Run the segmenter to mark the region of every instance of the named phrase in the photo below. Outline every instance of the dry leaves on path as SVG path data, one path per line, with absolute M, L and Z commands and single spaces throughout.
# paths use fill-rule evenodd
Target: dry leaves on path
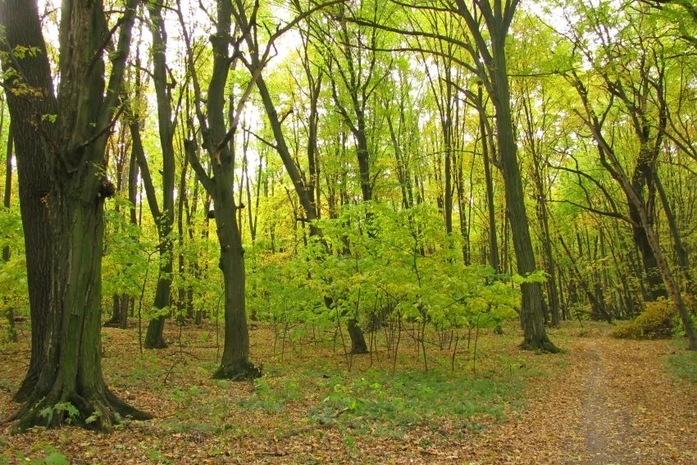
M 529 388 L 530 404 L 522 414 L 498 427 L 496 431 L 483 436 L 474 448 L 487 451 L 476 463 L 545 464 L 632 465 L 697 464 L 697 394 L 695 386 L 673 379 L 665 370 L 665 359 L 672 351 L 669 341 L 637 341 L 613 339 L 607 336 L 596 334 L 591 337 L 569 338 L 564 356 L 569 364 L 563 373 L 535 381 Z
M 643 465 L 673 464 L 680 465 L 697 464 L 697 391 L 694 384 L 676 380 L 664 371 L 665 359 L 674 350 L 671 341 L 631 341 L 610 339 L 600 330 L 579 334 L 578 325 L 551 332 L 566 352 L 556 355 L 511 352 L 513 338 L 504 339 L 493 337 L 486 343 L 506 345 L 508 355 L 534 370 L 526 375 L 525 404 L 504 407 L 505 419 L 477 418 L 471 421 L 480 426 L 472 429 L 459 420 L 434 418 L 390 432 L 390 423 L 368 422 L 351 411 L 339 409 L 322 423 L 307 415 L 310 408 L 326 405 L 310 387 L 300 384 L 287 392 L 298 396 L 266 409 L 249 407 L 255 388 L 247 383 L 227 383 L 210 380 L 208 371 L 194 363 L 177 365 L 177 378 L 166 386 L 158 385 L 174 354 L 153 355 L 151 369 L 161 368 L 159 374 L 138 371 L 119 376 L 119 365 L 111 366 L 111 384 L 118 393 L 144 409 L 158 412 L 158 419 L 143 423 L 127 423 L 109 436 L 71 428 L 48 430 L 39 429 L 20 436 L 8 436 L 8 426 L 0 428 L 0 463 L 17 464 L 36 463 L 22 457 L 46 457 L 51 450 L 61 451 L 74 464 L 305 464 L 310 463 L 532 465 L 600 464 Z M 23 370 L 0 366 L 0 380 L 6 388 L 19 384 Z M 0 389 L 0 417 L 10 413 L 10 389 Z M 277 383 L 297 382 L 299 378 L 284 374 L 293 368 L 279 365 Z M 123 355 L 105 360 L 106 364 L 130 362 Z M 107 354 L 131 350 L 120 346 L 106 347 Z M 121 343 L 122 334 L 113 332 L 108 344 Z M 7 358 L 19 363 L 27 354 Z

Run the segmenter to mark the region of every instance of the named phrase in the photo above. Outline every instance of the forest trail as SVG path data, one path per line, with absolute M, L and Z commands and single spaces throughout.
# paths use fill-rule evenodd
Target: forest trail
M 593 465 L 626 464 L 658 464 L 697 463 L 697 399 L 687 386 L 674 380 L 664 369 L 667 346 L 665 341 L 635 341 L 617 340 L 605 336 L 600 338 L 574 340 L 574 348 L 579 358 L 579 371 L 581 392 L 582 430 L 585 441 L 581 462 Z
M 479 446 L 490 447 L 500 456 L 499 462 L 491 456 L 472 463 L 623 465 L 697 464 L 697 394 L 692 386 L 674 379 L 664 370 L 665 357 L 670 351 L 667 341 L 633 341 L 612 339 L 604 334 L 570 339 L 564 344 L 568 365 L 563 374 L 541 377 L 532 385 L 529 405 L 519 416 L 488 433 Z
M 505 406 L 505 418 L 477 417 L 465 424 L 459 421 L 437 420 L 405 429 L 403 434 L 375 433 L 353 429 L 361 420 L 346 414 L 333 423 L 317 424 L 307 419 L 307 409 L 319 401 L 309 394 L 293 409 L 275 411 L 240 409 L 238 401 L 250 396 L 248 384 L 214 385 L 205 370 L 199 370 L 191 385 L 166 387 L 180 390 L 175 404 L 152 393 L 158 387 L 144 382 L 139 389 L 132 378 L 123 385 L 162 413 L 152 422 L 130 423 L 110 435 L 96 434 L 81 429 L 41 430 L 9 438 L 7 426 L 0 428 L 0 464 L 29 463 L 20 458 L 19 452 L 36 455 L 42 445 L 53 445 L 71 457 L 73 463 L 141 465 L 149 463 L 193 464 L 301 464 L 318 463 L 495 465 L 697 465 L 697 388 L 688 382 L 674 379 L 666 370 L 667 359 L 678 346 L 674 342 L 617 340 L 608 336 L 609 326 L 584 323 L 583 327 L 567 325 L 564 329 L 550 330 L 550 337 L 565 353 L 555 355 L 520 352 L 511 344 L 504 357 L 491 357 L 489 361 L 515 361 L 526 387 L 520 394 L 525 402 Z M 206 413 L 210 407 L 205 401 L 199 405 L 185 393 L 198 392 L 225 397 L 225 423 L 246 429 L 247 422 L 254 422 L 253 433 L 224 429 L 221 433 L 205 432 L 199 435 L 174 425 L 192 410 Z M 3 373 L 0 369 L 0 418 L 9 414 L 9 383 L 2 384 Z M 107 353 L 123 353 L 124 345 L 113 346 L 116 338 L 129 336 L 114 330 L 107 342 Z M 476 377 L 518 375 L 498 365 L 496 374 L 479 373 Z M 10 461 L 3 461 L 3 447 L 10 447 Z M 13 378 L 17 384 L 22 374 L 20 368 Z M 489 340 L 501 345 L 500 335 Z M 297 414 L 300 420 L 288 418 L 288 414 Z M 20 362 L 5 366 L 24 367 Z M 118 357 L 106 357 L 110 363 Z

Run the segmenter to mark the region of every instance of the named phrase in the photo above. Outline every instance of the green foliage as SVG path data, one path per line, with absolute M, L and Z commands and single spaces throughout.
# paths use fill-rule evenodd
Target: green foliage
M 338 218 L 318 221 L 317 226 L 323 233 L 296 255 L 290 257 L 258 251 L 252 253 L 249 284 L 251 313 L 261 320 L 283 325 L 307 325 L 330 328 L 346 318 L 355 318 L 364 329 L 377 329 L 386 321 L 410 321 L 428 324 L 441 331 L 466 327 L 499 327 L 500 322 L 517 317 L 514 309 L 520 299 L 517 289 L 504 281 L 487 266 L 464 266 L 454 241 L 443 232 L 441 217 L 435 209 L 424 204 L 408 210 L 397 211 L 380 204 L 364 203 L 346 207 Z
M 391 376 L 377 370 L 370 370 L 355 378 L 340 379 L 336 377 L 329 378 L 319 386 L 325 392 L 322 403 L 310 409 L 309 416 L 322 424 L 339 417 L 339 412 L 347 412 L 340 417 L 348 423 L 358 427 L 369 427 L 376 424 L 390 425 L 389 429 L 405 427 L 443 420 L 455 420 L 471 426 L 472 418 L 484 416 L 499 418 L 503 416 L 504 399 L 519 388 L 515 382 L 499 382 L 489 379 L 474 379 L 464 376 L 451 376 L 435 372 L 427 373 L 408 371 Z
M 57 414 L 61 415 L 65 414 L 65 423 L 71 424 L 78 420 L 80 416 L 80 412 L 72 403 L 68 402 L 61 402 L 51 406 L 47 407 L 41 410 L 40 415 L 46 419 L 47 423 L 51 423 L 54 415 Z
M 10 307 L 16 310 L 28 308 L 28 297 L 27 280 L 25 258 L 23 252 L 23 234 L 20 214 L 17 210 L 0 207 L 0 250 L 6 247 L 10 247 L 11 253 L 9 261 L 5 262 L 0 261 L 0 294 L 3 298 L 0 304 L 6 308 Z
M 106 254 L 102 262 L 103 276 L 103 296 L 109 296 L 116 294 L 126 294 L 133 297 L 140 295 L 144 277 L 148 267 L 154 266 L 148 258 L 149 252 L 155 248 L 155 244 L 144 238 L 140 227 L 131 223 L 125 214 L 115 209 L 108 209 L 105 213 L 105 221 L 108 226 L 105 240 Z M 117 197 L 113 200 L 121 209 L 126 211 L 131 207 L 131 203 L 127 200 Z
M 667 358 L 666 363 L 667 370 L 675 377 L 686 380 L 688 382 L 697 384 L 697 353 L 692 351 L 688 352 L 678 352 L 674 353 Z
M 30 465 L 69 465 L 70 463 L 66 456 L 59 452 L 57 450 L 53 445 L 40 442 L 34 445 L 32 449 L 36 452 L 40 452 L 42 456 L 33 458 L 22 453 L 17 453 L 16 458 L 17 462 L 10 461 L 10 457 L 0 456 L 0 464 L 11 463 L 20 463 Z
M 666 338 L 671 336 L 673 329 L 673 320 L 675 315 L 675 311 L 670 301 L 663 299 L 656 301 L 647 303 L 644 312 L 633 320 L 618 327 L 613 332 L 613 336 L 618 338 L 639 339 L 653 339 Z
M 261 378 L 254 380 L 254 390 L 252 394 L 249 398 L 240 400 L 238 403 L 239 407 L 250 409 L 259 409 L 270 412 L 281 412 L 289 402 L 301 400 L 305 397 L 301 385 L 301 381 L 293 377 L 286 377 L 284 383 L 280 386 L 273 387 L 267 380 Z

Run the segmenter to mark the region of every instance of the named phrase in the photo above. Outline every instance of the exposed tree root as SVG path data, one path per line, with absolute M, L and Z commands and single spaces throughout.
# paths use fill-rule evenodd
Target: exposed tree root
M 67 392 L 54 388 L 47 395 L 32 394 L 27 401 L 7 422 L 16 422 L 13 428 L 13 432 L 23 432 L 35 426 L 54 427 L 65 425 L 72 425 L 92 430 L 108 432 L 125 417 L 137 420 L 146 420 L 154 417 L 150 414 L 139 410 L 131 406 L 116 396 L 104 386 L 102 388 L 86 394 L 82 394 L 75 392 Z
M 524 340 L 519 346 L 520 349 L 530 351 L 536 351 L 546 353 L 558 353 L 562 352 L 559 348 L 554 345 L 549 339 L 546 338 L 542 340 Z
M 262 369 L 247 361 L 243 362 L 230 365 L 221 365 L 218 369 L 212 376 L 213 379 L 225 379 L 233 381 L 242 381 L 255 379 L 262 376 Z

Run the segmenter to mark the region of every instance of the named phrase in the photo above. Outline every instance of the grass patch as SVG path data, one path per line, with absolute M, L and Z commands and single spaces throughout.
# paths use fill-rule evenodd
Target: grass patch
M 505 407 L 512 404 L 520 405 L 523 380 L 519 377 L 506 376 L 481 378 L 465 374 L 432 371 L 427 373 L 417 370 L 403 371 L 392 374 L 383 370 L 371 369 L 357 373 L 346 373 L 307 369 L 295 374 L 268 376 L 256 381 L 254 390 L 248 397 L 237 402 L 240 408 L 250 410 L 261 410 L 268 414 L 277 414 L 290 410 L 304 412 L 305 421 L 320 425 L 332 424 L 350 428 L 356 434 L 369 433 L 373 435 L 399 436 L 407 429 L 414 426 L 436 425 L 442 422 L 456 423 L 466 430 L 480 430 L 484 428 L 478 421 L 484 418 L 498 420 L 504 416 Z
M 326 422 L 332 413 L 346 410 L 345 421 L 361 422 L 366 426 L 377 424 L 386 424 L 393 427 L 407 427 L 445 420 L 466 422 L 475 417 L 487 416 L 499 419 L 503 416 L 503 408 L 520 390 L 520 383 L 510 380 L 500 381 L 445 374 L 432 372 L 426 373 L 416 371 L 400 372 L 392 376 L 376 370 L 370 370 L 357 377 L 327 386 L 321 403 L 309 410 L 310 416 L 320 422 Z
M 692 383 L 697 383 L 697 352 L 691 351 L 676 351 L 667 358 L 666 363 L 667 371 L 676 378 L 683 379 Z

